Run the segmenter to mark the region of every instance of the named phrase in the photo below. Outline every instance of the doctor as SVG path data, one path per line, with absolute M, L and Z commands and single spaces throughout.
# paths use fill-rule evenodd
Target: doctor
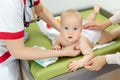
M 24 23 L 29 22 L 30 20 L 30 19 L 35 16 L 30 15 L 33 14 L 31 8 L 32 7 L 34 7 L 35 12 L 37 16 L 38 16 L 52 26 L 58 30 L 59 30 L 59 24 L 55 21 L 53 17 L 50 13 L 43 5 L 40 1 L 41 0 L 0 0 L 0 80 L 21 80 L 21 77 L 19 67 L 19 62 L 15 59 L 32 60 L 46 58 L 50 57 L 67 56 L 77 56 L 79 53 L 79 51 L 74 50 L 73 46 L 65 48 L 66 49 L 57 51 L 53 50 L 41 50 L 37 48 L 33 48 L 27 47 L 24 45 Z M 27 17 L 28 15 L 33 17 L 29 18 Z M 32 6 L 31 4 L 32 2 Z M 30 9 L 31 11 L 29 11 Z

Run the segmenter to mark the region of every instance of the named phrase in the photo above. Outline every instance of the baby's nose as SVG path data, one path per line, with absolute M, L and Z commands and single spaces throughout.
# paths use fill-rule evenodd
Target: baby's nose
M 69 30 L 69 34 L 72 34 L 74 32 L 71 30 Z

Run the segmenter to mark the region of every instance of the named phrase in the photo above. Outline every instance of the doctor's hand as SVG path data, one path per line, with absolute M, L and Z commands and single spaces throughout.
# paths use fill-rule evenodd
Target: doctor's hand
M 109 23 L 103 22 L 98 22 L 94 21 L 90 21 L 86 23 L 83 25 L 84 30 L 85 29 L 98 30 L 104 30 L 108 25 L 107 24 Z
M 80 50 L 79 49 L 77 50 L 74 48 L 79 45 L 79 42 L 71 46 L 66 47 L 63 49 L 61 50 L 65 51 L 65 52 L 64 56 L 68 56 L 73 57 L 80 55 Z
M 85 62 L 85 66 L 83 66 L 89 70 L 94 71 L 98 71 L 106 64 L 106 60 L 105 56 L 98 56 L 94 58 L 93 59 L 86 63 Z

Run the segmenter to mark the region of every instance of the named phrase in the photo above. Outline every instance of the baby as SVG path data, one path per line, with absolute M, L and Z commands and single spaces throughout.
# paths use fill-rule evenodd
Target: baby
M 75 44 L 79 43 L 79 45 L 75 46 L 76 51 L 77 50 L 79 49 L 83 55 L 83 57 L 81 59 L 77 60 L 71 60 L 71 62 L 68 67 L 69 71 L 74 71 L 78 69 L 79 67 L 83 67 L 86 62 L 93 58 L 94 55 L 92 49 L 91 49 L 96 43 L 99 39 L 101 34 L 101 32 L 96 30 L 92 30 L 82 29 L 82 24 L 83 20 L 79 12 L 73 9 L 69 9 L 71 10 L 68 10 L 62 13 L 61 15 L 61 19 L 60 26 L 61 24 L 60 34 L 57 38 L 55 43 L 53 47 L 54 50 L 59 50 L 65 48 L 67 46 L 71 46 Z M 100 6 L 96 5 L 94 6 L 94 10 L 87 19 L 87 21 L 95 20 L 96 17 L 99 12 L 99 7 Z

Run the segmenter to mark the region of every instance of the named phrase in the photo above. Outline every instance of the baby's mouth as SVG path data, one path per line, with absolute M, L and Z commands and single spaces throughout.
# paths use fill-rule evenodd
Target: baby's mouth
M 73 37 L 71 36 L 67 37 L 70 39 Z

